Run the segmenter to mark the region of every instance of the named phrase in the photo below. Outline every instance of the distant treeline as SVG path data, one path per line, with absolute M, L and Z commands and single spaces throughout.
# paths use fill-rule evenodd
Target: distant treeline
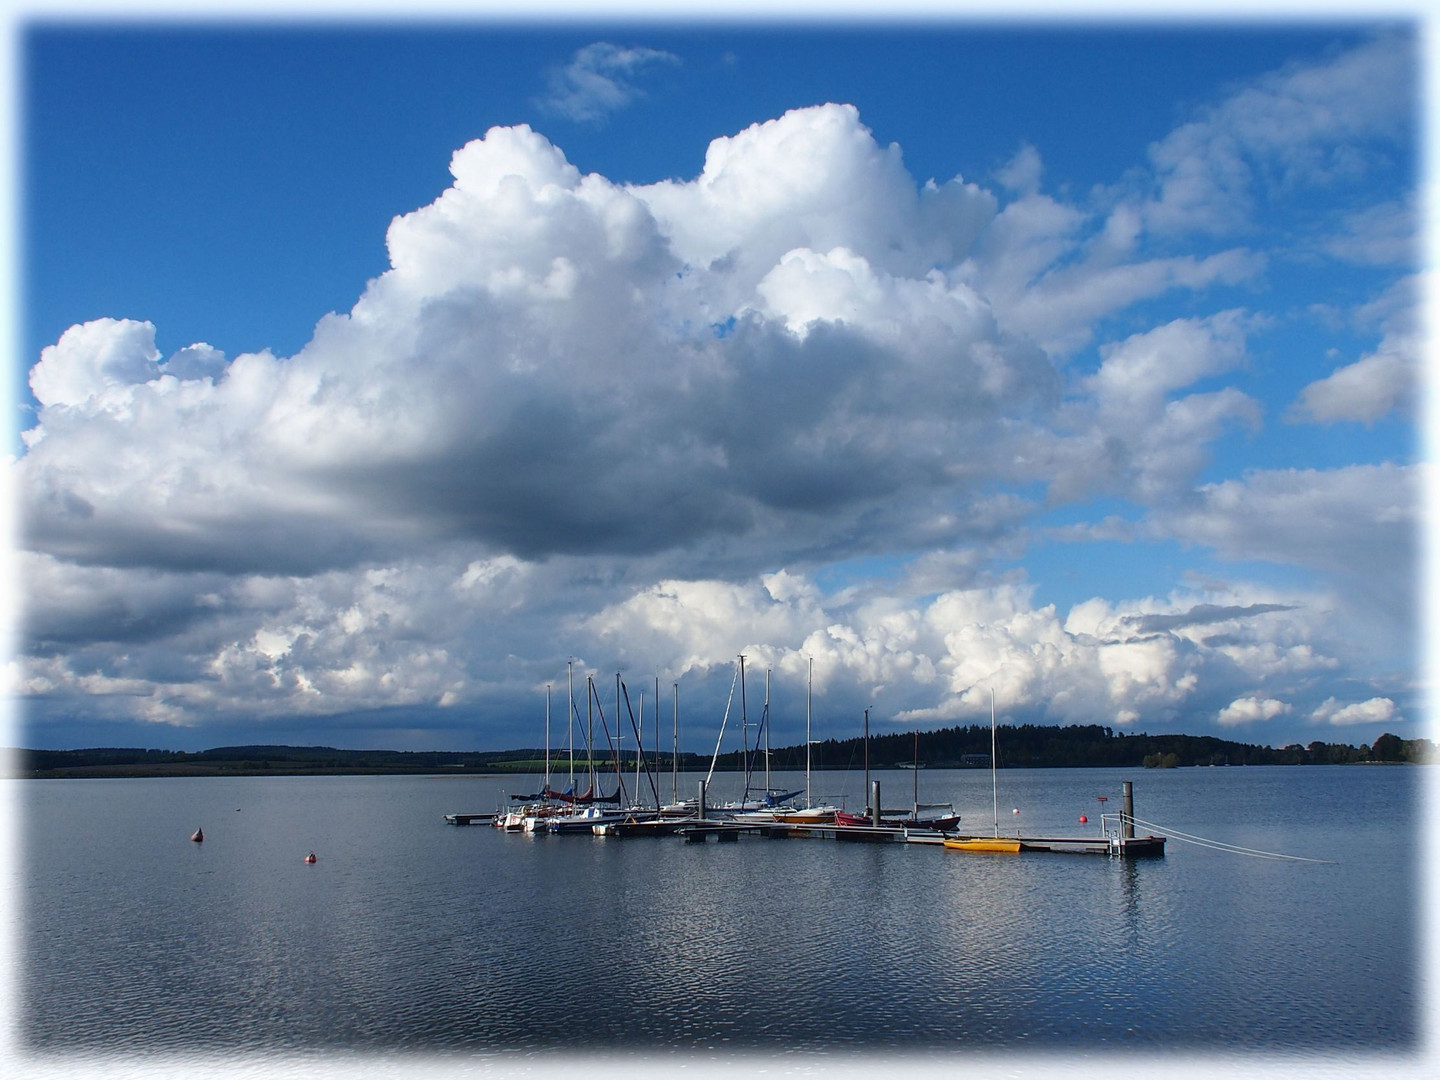
M 32 777 L 208 775 L 441 774 L 541 773 L 546 762 L 543 748 L 477 752 L 350 750 L 322 747 L 251 745 L 192 752 L 126 748 L 14 751 L 18 775 Z M 1022 725 L 1000 727 L 996 738 L 998 765 L 1003 768 L 1068 767 L 1148 767 L 1393 763 L 1434 761 L 1435 745 L 1428 739 L 1405 740 L 1387 732 L 1370 745 L 1353 746 L 1316 741 L 1277 748 L 1228 741 L 1210 736 L 1125 734 L 1100 725 L 1050 726 Z M 919 764 L 931 768 L 989 768 L 992 731 L 984 724 L 931 731 L 871 735 L 868 747 L 869 766 L 879 769 Z M 811 767 L 818 771 L 862 768 L 868 752 L 864 739 L 818 741 L 811 749 Z M 804 745 L 771 749 L 770 767 L 775 770 L 804 770 Z M 677 760 L 681 770 L 709 769 L 712 756 L 682 751 Z M 741 750 L 720 754 L 715 768 L 732 772 L 745 767 Z M 568 774 L 570 757 L 551 751 L 552 774 Z M 669 771 L 671 755 L 646 751 L 651 766 Z M 596 769 L 612 770 L 614 762 L 597 747 Z M 626 770 L 633 768 L 634 750 L 622 757 Z M 577 773 L 587 769 L 583 756 L 575 758 Z M 752 753 L 752 768 L 763 768 L 763 762 Z
M 1428 739 L 1404 740 L 1386 733 L 1369 745 L 1352 746 L 1315 741 L 1278 748 L 1234 742 L 1209 736 L 1126 734 L 1101 725 L 1043 726 L 1027 725 L 999 727 L 995 741 L 999 767 L 1147 767 L 1336 764 L 1375 762 L 1421 762 L 1434 759 L 1435 745 Z M 904 766 L 914 762 L 935 768 L 990 767 L 991 731 L 988 725 L 972 725 L 927 732 L 872 735 L 868 743 L 871 768 Z M 812 748 L 812 767 L 847 768 L 860 763 L 865 752 L 863 739 L 821 741 Z M 803 745 L 772 753 L 772 768 L 803 768 Z

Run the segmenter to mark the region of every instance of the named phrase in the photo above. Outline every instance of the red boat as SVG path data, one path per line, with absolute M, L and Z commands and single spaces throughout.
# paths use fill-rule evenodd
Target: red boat
M 882 817 L 880 823 L 881 827 L 924 829 L 944 832 L 954 829 L 960 821 L 960 816 L 954 813 L 939 816 L 924 818 L 914 815 L 904 818 L 897 818 L 893 816 Z M 835 824 L 850 827 L 867 827 L 873 825 L 872 819 L 867 815 L 837 811 L 835 815 Z

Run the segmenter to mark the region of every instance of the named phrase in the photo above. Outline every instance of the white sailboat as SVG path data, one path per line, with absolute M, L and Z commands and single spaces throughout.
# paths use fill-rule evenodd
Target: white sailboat
M 803 825 L 825 825 L 835 822 L 838 808 L 832 805 L 814 805 L 811 789 L 811 759 L 810 755 L 812 715 L 813 679 L 813 658 L 810 658 L 807 680 L 806 715 L 806 780 L 803 805 L 798 805 L 788 799 L 778 804 L 763 806 L 735 814 L 734 819 L 739 821 L 762 822 Z M 768 722 L 769 689 L 769 674 L 767 670 L 766 708 Z M 767 750 L 767 789 L 768 785 L 768 754 Z

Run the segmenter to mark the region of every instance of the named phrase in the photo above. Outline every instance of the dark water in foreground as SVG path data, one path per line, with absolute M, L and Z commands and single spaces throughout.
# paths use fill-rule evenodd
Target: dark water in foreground
M 580 1050 L 1103 1050 L 1413 1051 L 1420 1039 L 1418 834 L 1423 767 L 1170 769 L 1002 771 L 1001 829 L 1072 834 L 1097 829 L 1099 794 L 1117 809 L 1122 779 L 1136 781 L 1136 816 L 1199 836 L 1333 863 L 1260 860 L 1173 842 L 1162 860 L 1050 854 L 973 855 L 919 845 L 750 840 L 734 844 L 504 834 L 488 827 L 451 828 L 443 813 L 493 810 L 505 788 L 531 791 L 524 780 L 388 777 L 18 781 L 23 816 L 20 1041 L 30 1051 Z M 988 773 L 922 770 L 920 800 L 953 800 L 968 823 L 988 828 L 992 809 Z M 817 774 L 815 791 L 861 801 L 859 775 Z M 887 807 L 911 801 L 911 774 L 887 771 L 881 778 Z

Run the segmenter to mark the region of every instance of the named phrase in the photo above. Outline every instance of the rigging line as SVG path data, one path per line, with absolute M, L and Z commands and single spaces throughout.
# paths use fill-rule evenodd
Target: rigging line
M 1172 838 L 1217 850 L 1257 857 L 1322 864 L 1334 864 L 1334 860 L 1324 860 L 1271 852 L 1243 847 L 1182 832 L 1129 815 L 1131 822 L 1159 831 Z
M 767 697 L 761 719 L 757 726 L 757 734 L 755 746 L 755 756 L 759 757 L 761 738 L 769 713 L 769 705 Z M 747 759 L 745 793 L 742 797 L 742 803 L 748 799 L 748 794 L 751 787 L 751 778 L 754 772 L 753 760 L 747 755 Z M 771 790 L 767 784 L 766 791 L 768 795 Z M 748 752 L 748 744 L 746 748 Z
M 609 732 L 602 704 L 598 697 L 598 690 L 592 680 L 591 685 L 591 692 L 596 709 L 599 714 L 607 744 L 611 752 L 611 759 L 616 771 L 617 787 L 616 793 L 619 797 L 618 805 L 622 805 L 629 801 L 625 786 L 615 741 Z M 620 720 L 617 715 L 617 725 Z
M 738 682 L 739 672 L 737 667 L 732 678 L 732 684 L 724 713 L 722 717 L 722 722 L 711 764 L 706 780 L 707 789 L 714 773 L 726 724 L 733 700 L 735 687 Z
M 657 787 L 648 762 L 641 747 L 638 752 L 644 768 L 645 775 L 651 787 L 657 809 L 660 805 Z M 640 733 L 628 695 L 628 687 L 622 681 L 621 685 L 631 725 L 636 737 L 637 747 L 640 746 Z M 637 782 L 636 801 L 638 802 L 641 797 Z M 643 700 L 642 702 L 642 715 L 643 713 Z

